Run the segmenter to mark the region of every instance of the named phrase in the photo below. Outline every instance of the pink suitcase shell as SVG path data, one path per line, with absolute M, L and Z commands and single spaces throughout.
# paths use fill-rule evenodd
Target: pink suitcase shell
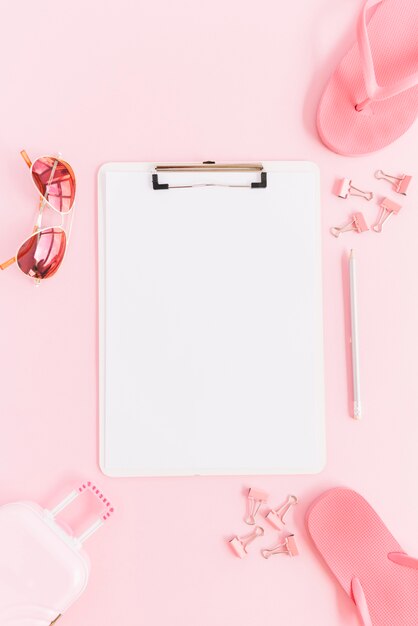
M 0 626 L 51 626 L 78 599 L 85 589 L 89 578 L 90 566 L 88 557 L 82 547 L 84 541 L 103 525 L 113 512 L 113 508 L 97 487 L 89 482 L 85 482 L 80 488 L 73 491 L 51 511 L 41 508 L 38 504 L 31 502 L 18 502 L 0 506 Z M 104 511 L 97 520 L 79 537 L 74 537 L 55 521 L 56 516 L 87 489 L 90 489 L 104 505 Z

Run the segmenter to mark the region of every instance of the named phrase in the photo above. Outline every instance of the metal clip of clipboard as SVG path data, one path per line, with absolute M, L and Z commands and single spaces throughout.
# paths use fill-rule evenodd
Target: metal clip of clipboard
M 152 184 L 154 190 L 180 189 L 184 188 L 201 187 L 225 187 L 248 188 L 258 189 L 267 187 L 267 175 L 261 163 L 218 164 L 213 161 L 206 161 L 201 164 L 181 164 L 155 165 L 155 174 L 152 175 Z M 206 183 L 196 183 L 180 185 L 170 185 L 167 183 L 160 183 L 157 172 L 175 172 L 179 173 L 184 172 L 238 172 L 242 173 L 251 172 L 260 172 L 260 180 L 245 184 Z

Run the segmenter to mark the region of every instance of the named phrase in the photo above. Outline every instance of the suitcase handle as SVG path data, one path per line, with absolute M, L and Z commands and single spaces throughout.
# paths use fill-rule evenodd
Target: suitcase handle
M 83 543 L 104 524 L 114 511 L 114 509 L 110 502 L 93 482 L 87 481 L 74 490 L 56 506 L 50 511 L 51 516 L 54 518 L 83 493 L 87 490 L 90 490 L 104 506 L 104 509 L 97 520 L 85 531 L 80 536 L 76 538 L 78 542 Z

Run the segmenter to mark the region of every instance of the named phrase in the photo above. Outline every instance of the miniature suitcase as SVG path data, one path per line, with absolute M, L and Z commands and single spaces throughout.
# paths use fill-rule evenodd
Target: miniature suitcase
M 17 502 L 0 506 L 0 626 L 51 626 L 77 600 L 86 588 L 90 571 L 89 559 L 82 547 L 85 540 L 103 525 L 113 511 L 111 504 L 94 484 L 87 482 L 71 493 L 51 511 L 47 510 L 32 502 Z M 79 537 L 72 536 L 68 530 L 58 523 L 54 518 L 87 489 L 91 490 L 99 499 L 104 506 L 104 510 L 98 519 Z

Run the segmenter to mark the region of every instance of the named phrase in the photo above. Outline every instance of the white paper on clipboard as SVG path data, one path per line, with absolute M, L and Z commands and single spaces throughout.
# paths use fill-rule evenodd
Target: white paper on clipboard
M 155 163 L 108 163 L 99 172 L 100 432 L 100 462 L 103 472 L 112 476 L 260 474 L 316 473 L 325 463 L 321 254 L 318 168 L 310 162 L 263 162 L 268 181 L 266 188 L 206 186 L 181 189 L 154 190 L 151 181 Z M 171 185 L 194 183 L 248 184 L 255 177 L 253 172 L 164 172 L 158 177 Z

